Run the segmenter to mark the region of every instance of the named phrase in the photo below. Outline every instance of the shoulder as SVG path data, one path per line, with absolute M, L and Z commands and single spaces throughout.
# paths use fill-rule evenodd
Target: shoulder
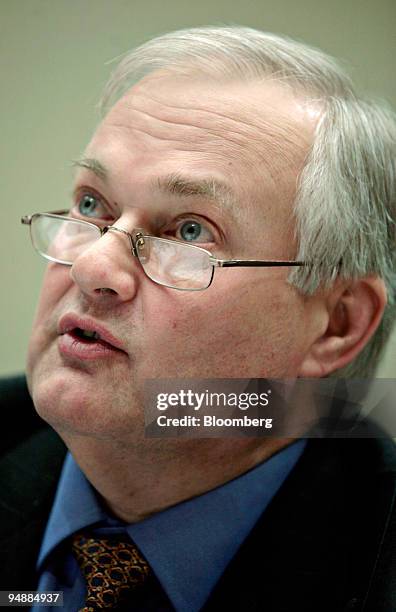
M 36 412 L 26 384 L 26 377 L 22 374 L 9 377 L 0 377 L 0 413 L 2 416 L 2 434 L 0 437 L 0 452 L 3 453 L 33 433 L 46 426 Z
M 16 376 L 11 378 L 0 379 L 0 408 L 3 419 L 2 435 L 0 437 L 0 486 L 1 490 L 0 505 L 0 548 L 3 553 L 0 563 L 0 587 L 11 589 L 34 588 L 34 568 L 43 533 L 53 501 L 66 450 L 63 443 L 54 431 L 37 416 L 23 376 Z
M 37 470 L 45 479 L 45 473 L 53 467 L 58 456 L 63 459 L 65 452 L 65 446 L 53 429 L 38 416 L 28 391 L 25 377 L 22 374 L 7 378 L 0 378 L 0 409 L 2 417 L 2 424 L 0 440 L 0 473 L 4 472 L 4 466 L 11 464 L 17 468 L 19 464 L 27 472 L 31 474 Z M 46 470 L 42 471 L 48 458 L 52 459 Z

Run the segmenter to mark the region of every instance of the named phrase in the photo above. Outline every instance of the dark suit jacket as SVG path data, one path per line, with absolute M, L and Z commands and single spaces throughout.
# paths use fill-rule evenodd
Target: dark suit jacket
M 394 442 L 384 439 L 320 439 L 309 441 L 302 457 L 228 567 L 204 608 L 205 612 L 233 611 L 294 612 L 334 612 L 339 611 L 396 612 L 395 517 L 395 490 L 396 455 Z M 0 382 L 0 405 L 3 427 L 0 467 L 0 590 L 27 590 L 36 588 L 35 563 L 66 450 L 57 435 L 36 416 L 23 377 Z

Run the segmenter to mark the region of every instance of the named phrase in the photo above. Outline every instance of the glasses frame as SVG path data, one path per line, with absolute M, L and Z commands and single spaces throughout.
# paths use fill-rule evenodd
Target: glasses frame
M 126 235 L 128 238 L 132 255 L 137 258 L 144 272 L 148 278 L 157 284 L 170 288 L 182 291 L 201 291 L 206 289 L 212 284 L 215 268 L 230 267 L 298 267 L 311 265 L 309 263 L 293 260 L 250 260 L 228 259 L 221 259 L 214 257 L 210 251 L 196 245 L 191 245 L 181 241 L 162 238 L 143 233 L 144 229 L 136 229 L 131 233 L 121 228 L 111 225 L 101 227 L 92 222 L 67 216 L 68 210 L 60 210 L 58 211 L 39 213 L 35 213 L 31 215 L 24 215 L 21 219 L 21 224 L 30 226 L 30 233 L 32 244 L 39 254 L 48 260 L 59 264 L 72 266 L 74 264 L 54 258 L 38 250 L 34 245 L 31 228 L 32 222 L 35 217 L 46 217 L 77 222 L 91 226 L 100 233 L 99 238 L 111 231 L 115 231 Z M 151 278 L 147 273 L 138 255 L 139 240 L 144 240 L 144 238 L 154 238 L 159 241 L 167 243 L 178 243 L 184 246 L 198 250 L 205 253 L 209 256 L 209 261 L 212 267 L 212 273 L 208 285 L 202 288 L 185 288 L 177 287 L 160 282 Z

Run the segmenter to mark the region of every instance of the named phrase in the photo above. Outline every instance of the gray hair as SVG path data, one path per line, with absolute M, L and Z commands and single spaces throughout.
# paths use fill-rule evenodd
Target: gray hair
M 157 37 L 125 55 L 108 82 L 102 100 L 102 110 L 106 110 L 136 82 L 153 71 L 163 69 L 183 75 L 199 74 L 209 79 L 245 81 L 275 79 L 290 86 L 298 93 L 318 104 L 322 111 L 312 146 L 299 179 L 294 209 L 298 246 L 297 259 L 313 262 L 312 266 L 294 269 L 288 280 L 303 293 L 312 294 L 321 286 L 329 286 L 337 275 L 354 280 L 374 273 L 384 279 L 388 293 L 388 303 L 381 323 L 374 336 L 355 360 L 335 375 L 346 377 L 367 377 L 373 375 L 395 318 L 396 278 L 395 271 L 396 169 L 395 164 L 396 126 L 395 115 L 382 103 L 374 103 L 358 97 L 349 78 L 335 60 L 318 50 L 287 38 L 244 27 L 208 27 L 181 30 Z

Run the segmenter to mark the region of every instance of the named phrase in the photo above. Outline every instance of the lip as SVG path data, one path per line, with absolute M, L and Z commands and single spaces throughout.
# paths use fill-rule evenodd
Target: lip
M 57 330 L 59 337 L 58 342 L 59 350 L 66 356 L 84 359 L 93 359 L 110 356 L 116 353 L 126 353 L 123 343 L 117 338 L 106 328 L 94 320 L 69 313 L 61 317 L 58 324 Z M 90 343 L 72 333 L 77 328 L 91 332 L 95 332 L 101 337 L 97 342 Z

